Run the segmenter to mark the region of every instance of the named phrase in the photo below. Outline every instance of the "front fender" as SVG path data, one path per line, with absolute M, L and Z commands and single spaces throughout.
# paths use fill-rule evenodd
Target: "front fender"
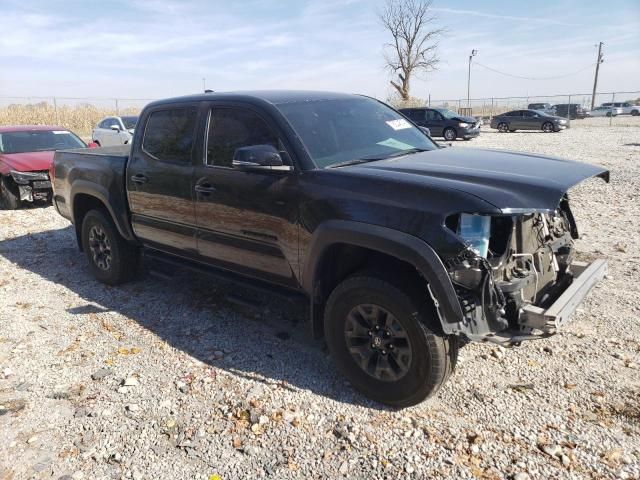
M 366 248 L 386 254 L 413 265 L 427 281 L 431 295 L 436 306 L 444 334 L 450 334 L 460 331 L 463 318 L 463 314 L 456 293 L 443 263 L 433 249 L 423 240 L 403 232 L 375 225 L 343 220 L 331 220 L 321 224 L 314 232 L 309 248 L 302 276 L 302 285 L 305 291 L 310 292 L 313 301 L 320 262 L 326 249 L 335 244 L 348 244 Z M 314 317 L 314 308 L 312 308 L 312 325 L 321 320 Z

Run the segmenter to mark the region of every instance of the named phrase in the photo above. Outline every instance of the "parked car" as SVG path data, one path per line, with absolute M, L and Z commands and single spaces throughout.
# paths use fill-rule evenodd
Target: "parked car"
M 629 114 L 633 116 L 637 116 L 640 115 L 640 106 L 633 104 L 629 102 L 606 102 L 601 104 L 601 107 L 609 108 L 613 107 L 621 110 L 621 114 Z
M 517 130 L 541 130 L 548 133 L 561 131 L 566 128 L 567 121 L 562 118 L 546 114 L 539 111 L 531 110 L 516 110 L 504 113 L 493 117 L 490 126 L 502 132 L 513 132 Z
M 600 117 L 604 116 L 608 117 L 620 115 L 623 111 L 622 108 L 601 106 L 597 107 L 590 111 L 590 116 L 595 117 Z
M 153 102 L 144 108 L 131 147 L 57 152 L 54 161 L 54 203 L 59 213 L 72 222 L 94 277 L 112 286 L 134 278 L 143 249 L 146 258 L 209 273 L 275 293 L 307 296 L 313 333 L 325 336 L 333 361 L 353 386 L 374 400 L 397 406 L 411 406 L 434 394 L 455 368 L 459 341 L 479 341 L 508 345 L 553 334 L 562 327 L 589 291 L 606 273 L 606 261 L 599 259 L 589 264 L 575 261 L 573 241 L 578 235 L 566 191 L 589 177 L 598 176 L 608 181 L 609 171 L 585 163 L 503 151 L 439 148 L 427 135 L 392 108 L 373 98 L 335 93 L 272 91 L 196 95 Z
M 24 202 L 50 202 L 52 195 L 51 183 L 48 172 L 52 164 L 54 153 L 58 149 L 83 148 L 87 146 L 77 135 L 61 127 L 53 126 L 6 126 L 0 128 L 0 207 L 4 209 L 16 209 L 21 207 Z
M 458 138 L 466 140 L 476 137 L 480 134 L 480 127 L 477 119 L 469 116 L 462 116 L 450 110 L 439 108 L 433 108 L 417 107 L 415 108 L 405 108 L 398 110 L 417 125 L 428 128 L 432 136 L 437 137 L 443 137 L 448 141 L 452 141 Z
M 555 104 L 556 114 L 559 117 L 566 118 L 570 115 L 569 119 L 583 119 L 590 115 L 589 114 L 588 110 L 581 105 L 573 103 L 573 104 Z
M 138 116 L 115 116 L 103 118 L 92 131 L 92 140 L 100 146 L 110 146 L 121 145 L 130 143 L 134 133 L 136 124 L 138 120 Z
M 530 103 L 527 108 L 530 110 L 534 110 L 539 111 L 548 115 L 550 115 L 554 116 L 557 114 L 555 106 L 554 106 L 549 103 Z

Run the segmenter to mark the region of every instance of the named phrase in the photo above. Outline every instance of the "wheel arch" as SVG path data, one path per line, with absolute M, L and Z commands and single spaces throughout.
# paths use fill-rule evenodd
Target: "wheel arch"
M 344 278 L 360 268 L 383 265 L 396 274 L 403 274 L 403 268 L 423 278 L 428 286 L 423 295 L 430 295 L 436 307 L 443 333 L 453 333 L 463 317 L 461 308 L 451 281 L 442 262 L 433 249 L 425 242 L 414 236 L 384 227 L 356 222 L 340 220 L 331 220 L 320 225 L 316 230 L 307 253 L 306 260 L 301 280 L 304 290 L 309 293 L 311 308 L 311 326 L 315 337 L 322 337 L 324 316 L 324 304 L 333 289 Z
M 71 214 L 75 228 L 78 245 L 80 250 L 83 250 L 81 238 L 82 222 L 86 213 L 93 209 L 100 209 L 105 211 L 111 218 L 120 234 L 127 241 L 133 243 L 138 243 L 130 226 L 125 220 L 127 217 L 123 218 L 123 215 L 117 215 L 113 208 L 112 196 L 107 189 L 94 183 L 79 181 L 75 181 L 71 193 Z

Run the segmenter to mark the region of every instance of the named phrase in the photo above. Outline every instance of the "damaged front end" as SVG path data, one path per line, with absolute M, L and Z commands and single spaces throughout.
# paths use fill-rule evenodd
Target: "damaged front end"
M 473 341 L 488 341 L 505 345 L 516 344 L 524 340 L 543 338 L 554 333 L 565 323 L 593 286 L 604 278 L 607 268 L 605 260 L 597 260 L 589 264 L 574 260 L 574 239 L 579 237 L 566 194 L 555 211 L 507 213 L 489 216 L 458 214 L 447 218 L 446 224 L 468 247 L 454 257 L 448 258 L 445 263 L 463 311 L 463 318 L 458 332 Z
M 30 171 L 26 172 L 18 171 L 11 171 L 10 175 L 17 187 L 20 200 L 30 202 L 42 201 L 47 202 L 51 201 L 52 195 L 52 185 L 47 171 Z

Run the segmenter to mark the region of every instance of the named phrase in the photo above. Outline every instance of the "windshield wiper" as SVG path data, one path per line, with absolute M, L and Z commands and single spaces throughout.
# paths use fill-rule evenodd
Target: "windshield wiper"
M 384 155 L 375 155 L 367 156 L 331 165 L 326 168 L 336 168 L 382 160 L 390 158 L 422 152 L 428 151 L 427 149 L 417 148 L 408 149 Z

